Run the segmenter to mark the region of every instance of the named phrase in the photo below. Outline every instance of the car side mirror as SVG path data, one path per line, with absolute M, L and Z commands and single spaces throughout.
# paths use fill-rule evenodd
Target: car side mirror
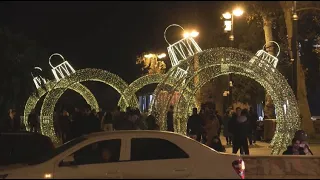
M 74 162 L 74 157 L 75 156 L 71 155 L 67 157 L 62 161 L 67 162 Z
M 75 156 L 71 155 L 67 157 L 59 163 L 59 166 L 77 166 L 76 162 L 74 161 L 74 157 Z

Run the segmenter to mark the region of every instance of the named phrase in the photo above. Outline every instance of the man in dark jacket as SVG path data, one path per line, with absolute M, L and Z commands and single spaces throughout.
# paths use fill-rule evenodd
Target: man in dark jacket
M 175 108 L 171 105 L 168 112 L 167 113 L 167 131 L 169 131 L 174 132 L 173 117 L 173 112 L 174 114 L 173 109 Z
M 89 134 L 95 132 L 101 131 L 101 123 L 99 119 L 95 114 L 94 111 L 92 111 L 90 106 L 88 105 L 86 105 L 84 109 L 84 114 L 81 121 L 81 124 L 83 124 L 83 134 Z
M 230 133 L 234 134 L 234 130 L 235 131 L 237 127 L 236 128 L 237 118 L 241 116 L 241 109 L 242 108 L 238 107 L 236 108 L 236 112 L 232 114 L 232 116 L 228 124 L 228 129 Z
M 75 111 L 72 116 L 71 128 L 72 138 L 76 138 L 81 136 L 82 135 L 83 135 L 86 125 L 87 126 L 84 121 L 85 119 L 84 120 L 85 113 L 83 108 L 79 109 L 80 108 L 75 108 Z
M 131 108 L 132 107 L 127 107 L 126 110 L 126 112 L 120 112 L 119 116 L 116 118 L 118 118 L 115 122 L 115 129 L 118 130 L 134 130 L 135 128 L 133 121 L 131 121 L 132 115 L 133 117 L 133 112 Z
M 250 123 L 249 135 L 248 136 L 249 141 L 250 145 L 253 145 L 251 144 L 256 143 L 257 129 L 257 124 L 258 116 L 257 114 L 251 106 L 249 111 L 248 118 L 248 119 Z
M 233 125 L 233 138 L 234 136 L 233 143 L 233 153 L 236 154 L 237 154 L 238 150 L 242 148 L 245 154 L 248 155 L 249 155 L 249 150 L 247 137 L 248 131 L 249 121 L 248 123 L 247 117 L 248 113 L 246 109 L 243 109 L 241 112 L 240 116 L 236 116 L 236 120 Z M 237 111 L 238 113 L 238 110 Z
M 62 141 L 64 143 L 72 139 L 71 135 L 71 131 L 70 126 L 71 128 L 71 122 L 70 120 L 69 113 L 65 110 L 64 109 L 60 117 L 59 118 L 59 123 L 61 131 Z
M 97 132 L 101 131 L 101 122 L 97 116 L 95 111 L 93 110 L 88 109 L 87 112 L 88 110 L 88 117 L 87 121 L 90 121 L 90 129 L 89 133 Z
M 204 130 L 203 129 L 202 124 L 201 126 L 202 120 L 201 116 L 197 113 L 197 108 L 193 108 L 193 114 L 189 117 L 187 125 L 187 135 L 197 135 L 196 140 L 200 142 L 201 138 L 201 134 L 202 135 Z
M 223 123 L 222 121 L 222 117 L 219 115 L 218 111 L 215 111 L 216 116 L 219 122 L 218 136 L 220 136 L 221 132 L 221 127 Z

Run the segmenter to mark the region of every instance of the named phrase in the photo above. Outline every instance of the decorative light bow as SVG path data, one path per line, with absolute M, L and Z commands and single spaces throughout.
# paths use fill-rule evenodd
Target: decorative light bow
M 70 65 L 68 61 L 66 61 L 62 55 L 58 53 L 53 53 L 49 58 L 49 64 L 52 68 L 52 71 L 55 78 L 57 82 L 60 81 L 60 78 L 64 78 L 65 76 L 69 76 L 70 74 L 75 73 L 75 71 L 71 65 Z M 60 64 L 54 67 L 51 63 L 51 58 L 54 56 L 60 56 L 62 58 L 63 62 Z
M 40 74 L 36 76 L 34 76 L 34 75 L 31 71 L 31 76 L 33 77 L 33 81 L 37 89 L 38 89 L 47 83 L 47 82 Z M 42 73 L 42 69 L 39 67 L 34 67 L 34 70 L 36 70 L 36 69 L 41 71 Z
M 192 37 L 194 37 L 198 35 L 198 33 L 196 32 L 189 33 L 184 30 L 184 28 L 177 24 L 171 24 L 165 29 L 164 34 L 164 38 L 166 42 L 167 42 L 169 46 L 167 48 L 172 67 L 176 66 L 180 62 L 178 61 L 183 60 L 200 52 L 202 52 L 201 48 L 200 48 L 196 42 Z M 172 27 L 175 26 L 181 28 L 184 32 L 184 38 L 172 44 L 171 44 L 167 41 L 166 34 L 167 30 L 171 27 Z M 179 67 L 178 68 L 176 72 L 176 73 L 172 75 L 177 78 L 181 78 L 182 77 L 187 73 L 188 69 L 183 69 Z
M 268 41 L 275 44 L 276 44 L 278 48 L 278 52 L 276 56 L 274 56 L 270 54 L 264 50 L 266 46 L 266 43 L 261 50 L 257 51 L 256 56 L 257 57 L 253 57 L 249 62 L 253 63 L 254 62 L 259 58 L 263 61 L 261 61 L 257 64 L 261 67 L 264 67 L 265 69 L 272 68 L 270 69 L 274 72 L 276 68 L 278 61 L 278 57 L 280 53 L 280 47 L 278 43 L 274 41 Z

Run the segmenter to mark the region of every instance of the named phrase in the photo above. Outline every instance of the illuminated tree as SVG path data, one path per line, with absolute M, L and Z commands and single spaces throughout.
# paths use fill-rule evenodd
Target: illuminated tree
M 298 74 L 297 81 L 298 79 L 297 96 L 298 102 L 301 113 L 302 122 L 301 127 L 305 131 L 312 136 L 315 132 L 312 120 L 311 119 L 311 115 L 307 97 L 307 93 L 305 79 L 305 73 L 303 68 L 299 62 L 298 67 Z M 293 1 L 280 1 L 280 4 L 282 8 L 284 15 L 288 38 L 287 37 L 288 42 L 288 46 L 290 50 L 292 46 L 293 29 L 292 18 L 292 13 Z M 317 7 L 317 1 L 316 3 L 308 1 L 304 2 L 299 1 L 298 7 L 296 8 L 306 8 Z M 290 56 L 292 59 L 293 55 L 292 49 L 290 52 Z M 297 56 L 297 61 L 300 62 L 300 58 L 301 57 Z M 298 52 L 298 47 L 297 50 Z
M 142 65 L 142 69 L 143 74 L 153 74 L 164 73 L 166 70 L 166 66 L 165 62 L 159 59 L 157 55 L 153 54 L 149 54 L 143 53 L 143 55 L 137 57 L 136 64 Z
M 30 74 L 31 70 L 36 66 L 43 64 L 43 59 L 47 59 L 47 55 L 45 50 L 37 46 L 35 42 L 31 40 L 26 37 L 21 33 L 12 33 L 9 29 L 5 28 L 0 28 L 0 57 L 1 61 L 0 72 L 0 110 L 0 118 L 7 114 L 7 109 L 13 107 L 19 109 L 23 109 L 23 105 L 25 100 L 29 95 L 32 91 L 34 87 Z

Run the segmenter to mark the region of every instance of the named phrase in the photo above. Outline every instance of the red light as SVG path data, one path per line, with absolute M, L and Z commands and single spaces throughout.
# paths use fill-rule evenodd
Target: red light
M 245 164 L 243 160 L 242 159 L 238 159 L 240 160 L 233 161 L 232 165 L 237 174 L 242 178 L 240 179 L 245 179 Z

